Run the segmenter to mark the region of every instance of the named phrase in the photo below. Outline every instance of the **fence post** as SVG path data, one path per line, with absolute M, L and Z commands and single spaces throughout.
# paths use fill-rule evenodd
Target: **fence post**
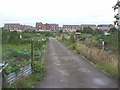
M 2 88 L 6 88 L 7 84 L 7 80 L 5 79 L 7 79 L 5 73 L 5 69 L 8 65 L 8 63 L 4 65 L 2 69 Z
M 2 88 L 6 88 L 7 84 L 6 76 L 5 73 L 5 69 L 3 69 L 2 72 Z

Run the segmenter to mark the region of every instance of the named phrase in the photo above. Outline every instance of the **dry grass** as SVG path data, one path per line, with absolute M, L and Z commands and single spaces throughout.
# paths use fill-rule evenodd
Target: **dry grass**
M 118 77 L 118 56 L 116 55 L 111 54 L 107 51 L 101 50 L 102 49 L 93 48 L 89 48 L 85 45 L 78 43 L 80 44 L 76 44 L 76 49 L 77 53 L 79 53 L 90 60 L 91 61 L 96 64 L 99 68 L 103 69 L 103 70 L 111 75 L 111 76 Z

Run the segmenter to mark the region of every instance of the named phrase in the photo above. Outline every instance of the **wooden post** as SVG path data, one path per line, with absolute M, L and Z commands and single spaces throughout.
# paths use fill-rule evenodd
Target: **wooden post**
M 2 73 L 1 71 L 2 75 L 2 88 L 7 88 L 6 85 L 7 87 L 7 82 L 5 72 L 5 68 L 7 67 L 8 63 L 2 68 Z
M 2 88 L 6 88 L 7 83 L 6 80 L 5 70 L 3 68 L 2 73 Z

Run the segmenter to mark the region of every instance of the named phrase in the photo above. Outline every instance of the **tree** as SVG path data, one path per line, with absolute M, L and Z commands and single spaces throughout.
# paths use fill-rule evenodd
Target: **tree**
M 91 34 L 93 33 L 93 29 L 89 27 L 84 27 L 82 33 L 86 33 Z
M 76 32 L 81 32 L 81 30 L 76 30 Z
M 119 23 L 120 23 L 119 21 L 120 17 L 119 19 L 120 15 L 118 14 L 113 17 L 117 20 L 113 22 L 115 23 L 114 24 L 118 26 L 119 29 L 120 27 Z M 120 1 L 118 0 L 117 4 L 114 6 L 113 5 L 114 11 L 117 9 L 120 9 Z M 118 10 L 118 11 L 119 11 L 120 10 Z
M 60 30 L 59 33 L 63 33 L 63 30 Z
M 97 29 L 93 31 L 93 35 L 99 35 L 97 34 L 103 35 L 104 34 L 102 30 L 98 29 Z
M 115 28 L 111 28 L 109 31 L 109 33 L 117 32 L 118 30 Z

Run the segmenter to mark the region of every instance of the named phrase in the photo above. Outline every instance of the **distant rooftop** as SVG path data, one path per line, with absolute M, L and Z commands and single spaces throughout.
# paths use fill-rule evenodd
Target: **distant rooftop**
M 96 26 L 96 24 L 81 24 L 81 26 Z

